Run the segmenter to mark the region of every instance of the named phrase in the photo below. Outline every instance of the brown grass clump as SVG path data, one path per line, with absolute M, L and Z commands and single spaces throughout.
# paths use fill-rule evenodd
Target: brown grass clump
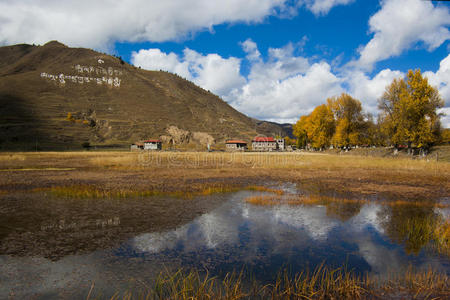
M 292 205 L 326 205 L 331 203 L 352 204 L 367 204 L 373 202 L 381 205 L 396 206 L 409 206 L 430 207 L 445 208 L 450 207 L 450 204 L 441 203 L 437 203 L 430 201 L 407 201 L 403 200 L 389 201 L 378 201 L 374 200 L 372 201 L 362 198 L 358 199 L 331 197 L 318 195 L 302 196 L 304 195 L 287 195 L 282 198 L 282 194 L 277 196 L 273 195 L 262 195 L 250 196 L 244 199 L 247 202 L 256 205 L 279 205 L 283 204 Z
M 448 220 L 440 220 L 438 221 L 433 233 L 434 233 L 434 238 L 437 251 L 442 254 L 446 255 L 450 257 L 450 220 L 446 219 Z
M 218 185 L 217 184 L 210 186 L 201 186 L 199 190 L 193 191 L 177 190 L 169 192 L 155 189 L 149 190 L 136 190 L 128 188 L 104 188 L 100 186 L 94 185 L 57 186 L 49 188 L 37 188 L 33 189 L 33 192 L 48 192 L 52 195 L 57 197 L 78 198 L 90 198 L 94 199 L 107 198 L 124 198 L 141 197 L 164 196 L 187 198 L 191 198 L 197 196 L 207 196 L 213 194 L 235 192 L 242 188 L 241 187 L 224 184 Z M 257 186 L 253 185 L 243 189 L 255 191 L 261 191 L 270 192 L 278 195 L 282 195 L 284 191 L 269 188 L 262 186 Z
M 118 292 L 110 299 L 239 299 L 358 299 L 411 298 L 444 299 L 450 296 L 449 287 L 449 279 L 447 275 L 430 270 L 415 272 L 411 267 L 405 273 L 391 276 L 387 281 L 367 275 L 359 275 L 344 268 L 331 269 L 321 264 L 313 272 L 305 271 L 292 276 L 287 270 L 280 271 L 276 279 L 271 283 L 263 285 L 255 280 L 249 280 L 243 271 L 227 273 L 223 278 L 212 277 L 207 273 L 203 275 L 194 270 L 186 273 L 181 270 L 173 273 L 168 271 L 160 273 L 151 287 L 147 287 L 141 291 L 127 291 L 121 297 Z M 88 300 L 92 298 L 94 286 L 92 286 L 87 298 Z
M 264 186 L 258 186 L 252 185 L 246 187 L 246 190 L 255 191 L 272 193 L 278 195 L 284 195 L 284 191 L 280 189 L 275 189 Z

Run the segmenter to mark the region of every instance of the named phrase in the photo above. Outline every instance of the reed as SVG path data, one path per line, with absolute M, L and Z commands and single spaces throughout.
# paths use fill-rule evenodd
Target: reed
M 433 234 L 433 238 L 435 242 L 435 246 L 437 251 L 442 254 L 446 255 L 450 257 L 450 220 L 439 219 L 434 229 Z
M 401 297 L 401 298 L 428 299 L 445 299 L 450 296 L 450 287 L 448 275 L 431 270 L 415 271 L 411 267 L 404 273 L 392 275 L 387 278 L 383 279 L 366 274 L 360 275 L 355 272 L 344 267 L 333 269 L 321 264 L 311 272 L 307 270 L 293 275 L 285 269 L 279 272 L 275 280 L 267 285 L 250 278 L 244 271 L 227 273 L 223 278 L 209 276 L 208 272 L 202 274 L 195 270 L 187 272 L 180 270 L 173 272 L 164 271 L 159 274 L 151 286 L 139 291 L 127 291 L 122 294 L 122 299 L 256 299 L 379 299 Z M 94 294 L 91 287 L 87 299 L 91 299 Z M 120 293 L 116 293 L 111 299 L 120 299 Z
M 251 204 L 258 205 L 326 205 L 331 203 L 352 204 L 367 204 L 372 202 L 380 205 L 393 206 L 409 206 L 428 207 L 445 208 L 450 207 L 450 204 L 442 203 L 438 203 L 431 201 L 408 201 L 404 200 L 388 201 L 371 200 L 362 198 L 354 198 L 356 199 L 324 196 L 320 195 L 311 195 L 307 196 L 301 195 L 288 195 L 284 196 L 282 195 L 258 195 L 246 197 L 245 201 Z
M 284 191 L 261 186 L 252 185 L 247 187 L 243 187 L 235 185 L 221 184 L 211 184 L 210 186 L 203 184 L 193 190 L 186 189 L 186 187 L 180 186 L 180 190 L 166 191 L 154 189 L 150 190 L 135 190 L 131 188 L 108 188 L 97 185 L 83 185 L 61 186 L 56 186 L 49 188 L 37 188 L 33 189 L 33 192 L 41 192 L 48 193 L 56 197 L 75 198 L 89 198 L 93 199 L 110 198 L 129 198 L 142 197 L 165 196 L 185 198 L 192 198 L 198 196 L 206 196 L 214 194 L 235 192 L 242 189 L 246 190 L 268 192 L 278 195 L 283 195 Z

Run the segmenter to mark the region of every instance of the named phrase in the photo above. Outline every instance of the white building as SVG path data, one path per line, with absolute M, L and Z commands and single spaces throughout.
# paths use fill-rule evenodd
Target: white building
M 162 142 L 161 140 L 153 139 L 149 139 L 151 140 L 147 140 L 143 141 L 144 145 L 144 150 L 161 150 L 162 148 Z

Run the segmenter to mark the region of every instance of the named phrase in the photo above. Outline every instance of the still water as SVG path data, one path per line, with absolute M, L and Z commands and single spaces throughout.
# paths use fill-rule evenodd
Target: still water
M 246 197 L 261 193 L 241 190 L 235 193 L 207 196 L 190 200 L 163 198 L 128 200 L 68 200 L 34 199 L 7 201 L 1 205 L 0 238 L 0 299 L 9 298 L 85 298 L 93 282 L 97 296 L 106 297 L 130 288 L 145 288 L 161 270 L 191 269 L 208 270 L 210 274 L 220 276 L 226 272 L 245 268 L 258 280 L 264 282 L 271 281 L 280 269 L 287 268 L 295 273 L 307 268 L 312 269 L 324 262 L 328 266 L 339 267 L 345 264 L 348 269 L 384 276 L 393 272 L 402 272 L 411 265 L 418 269 L 432 268 L 450 274 L 450 260 L 434 251 L 427 240 L 416 236 L 425 236 L 421 233 L 410 232 L 422 228 L 410 226 L 428 218 L 448 217 L 449 209 L 380 206 L 376 204 L 353 204 L 257 206 L 244 202 Z M 295 186 L 285 185 L 287 192 L 295 193 Z

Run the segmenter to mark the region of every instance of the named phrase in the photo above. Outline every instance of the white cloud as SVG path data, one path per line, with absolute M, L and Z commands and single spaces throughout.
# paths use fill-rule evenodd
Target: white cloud
M 150 70 L 163 70 L 172 72 L 192 81 L 198 85 L 219 95 L 227 95 L 233 89 L 245 83 L 245 78 L 240 75 L 240 66 L 241 60 L 237 58 L 231 57 L 227 59 L 222 57 L 217 54 L 213 54 L 203 55 L 193 50 L 185 48 L 182 58 L 173 53 L 166 54 L 157 49 L 140 50 L 139 52 L 133 52 L 131 60 L 134 65 Z
M 377 101 L 394 78 L 404 77 L 404 73 L 398 70 L 384 69 L 371 76 L 361 70 L 345 68 L 339 72 L 333 72 L 330 65 L 325 62 L 312 62 L 307 58 L 295 55 L 296 46 L 289 44 L 282 48 L 269 48 L 266 59 L 261 54 L 256 43 L 249 39 L 240 44 L 246 54 L 246 59 L 250 65 L 250 71 L 246 79 L 240 74 L 241 60 L 233 57 L 224 58 L 217 54 L 211 54 L 203 55 L 193 50 L 185 49 L 182 57 L 172 53 L 166 54 L 157 49 L 142 50 L 132 55 L 132 63 L 146 69 L 157 70 L 162 69 L 176 73 L 217 94 L 238 110 L 252 117 L 279 122 L 294 122 L 302 115 L 310 113 L 316 106 L 325 102 L 327 98 L 346 92 L 361 101 L 365 110 L 375 115 L 378 113 Z M 424 72 L 424 76 L 428 77 L 430 83 L 437 87 L 448 105 L 450 97 L 450 55 L 441 61 L 439 70 L 435 72 Z M 446 127 L 450 127 L 450 116 L 447 116 L 442 122 Z M 450 115 L 450 108 L 441 110 Z
M 189 71 L 189 62 L 180 62 L 179 57 L 175 53 L 171 53 L 167 54 L 160 51 L 160 49 L 142 49 L 138 52 L 132 52 L 132 63 L 137 66 L 140 66 L 148 70 L 160 70 L 169 71 L 177 74 L 187 79 L 192 80 L 192 77 Z
M 404 78 L 404 73 L 397 71 L 393 71 L 389 69 L 384 69 L 378 73 L 372 78 L 360 71 L 356 71 L 348 72 L 345 76 L 345 80 L 349 86 L 348 92 L 354 97 L 363 101 L 364 107 L 366 111 L 376 115 L 378 112 L 377 105 L 378 107 L 378 100 L 384 92 L 386 87 L 396 78 Z
M 440 62 L 440 67 L 436 73 L 434 73 L 429 71 L 424 73 L 423 75 L 428 78 L 430 84 L 438 88 L 442 97 L 445 101 L 447 106 L 450 106 L 450 54 Z
M 374 34 L 373 38 L 366 45 L 360 49 L 360 59 L 353 64 L 366 69 L 371 69 L 376 62 L 398 55 L 418 43 L 422 43 L 431 51 L 435 49 L 450 38 L 450 33 L 447 27 L 450 25 L 450 14 L 448 9 L 442 6 L 438 7 L 434 6 L 431 1 L 411 0 L 383 0 L 381 9 L 369 19 L 370 32 Z
M 324 102 L 327 98 L 341 93 L 343 90 L 340 85 L 340 79 L 330 72 L 330 66 L 326 63 L 315 63 L 309 67 L 305 73 L 299 73 L 285 79 L 279 79 L 273 76 L 269 73 L 273 70 L 267 68 L 265 76 L 259 75 L 249 79 L 246 85 L 240 90 L 234 90 L 232 95 L 224 97 L 237 109 L 257 118 L 281 122 L 295 122 L 300 115 L 307 114 L 316 106 Z
M 250 39 L 248 39 L 242 43 L 241 44 L 241 45 L 243 49 L 247 54 L 246 58 L 251 61 L 258 61 L 261 59 L 261 55 L 257 47 L 257 44 Z
M 435 73 L 429 71 L 422 74 L 427 77 L 430 84 L 438 88 L 441 96 L 445 102 L 445 107 L 439 110 L 439 112 L 445 114 L 441 119 L 442 126 L 450 129 L 450 53 L 447 57 L 440 62 L 440 67 Z
M 316 15 L 324 15 L 328 13 L 334 6 L 342 5 L 346 5 L 350 3 L 354 2 L 354 0 L 304 0 L 306 7 L 312 12 Z
M 212 30 L 213 26 L 224 23 L 244 22 L 249 23 L 262 21 L 268 15 L 282 15 L 286 11 L 291 11 L 294 4 L 286 0 L 229 0 L 225 1 L 201 0 L 169 0 L 165 1 L 151 0 L 131 0 L 123 1 L 99 0 L 95 1 L 81 0 L 68 0 L 64 1 L 46 0 L 1 0 L 0 5 L 0 44 L 29 43 L 42 43 L 56 39 L 71 46 L 81 46 L 99 49 L 106 49 L 113 41 L 153 41 L 157 42 L 184 38 L 198 31 L 205 30 Z
M 323 62 L 310 64 L 307 58 L 293 55 L 295 48 L 291 43 L 282 48 L 272 48 L 268 50 L 268 58 L 264 62 L 260 57 L 256 44 L 252 40 L 248 40 L 242 44 L 248 58 L 251 62 L 251 69 L 246 84 L 233 90 L 230 94 L 223 96 L 229 103 L 242 112 L 257 118 L 282 122 L 293 122 L 301 114 L 309 113 L 313 107 L 323 102 L 326 98 L 341 92 L 339 79 L 331 73 L 329 64 Z

